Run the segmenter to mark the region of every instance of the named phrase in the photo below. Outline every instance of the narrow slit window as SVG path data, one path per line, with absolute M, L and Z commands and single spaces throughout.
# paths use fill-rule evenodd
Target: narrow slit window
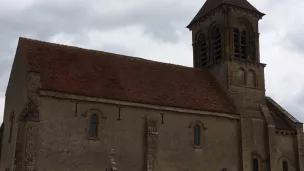
M 195 125 L 194 128 L 194 145 L 196 146 L 200 146 L 200 140 L 201 130 L 199 125 Z
M 90 137 L 98 137 L 98 116 L 95 114 L 93 114 L 90 119 Z
M 283 161 L 282 165 L 283 169 L 283 171 L 288 171 L 288 162 L 287 161 Z
M 258 159 L 254 158 L 252 162 L 252 171 L 259 171 L 259 164 Z

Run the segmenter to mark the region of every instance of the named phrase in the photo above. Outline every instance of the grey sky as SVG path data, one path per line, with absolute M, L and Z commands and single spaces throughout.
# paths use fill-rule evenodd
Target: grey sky
M 0 0 L 0 122 L 2 118 L 4 101 L 4 96 L 13 59 L 16 48 L 18 37 L 25 37 L 65 44 L 141 57 L 158 61 L 173 63 L 188 66 L 192 66 L 192 55 L 191 34 L 185 27 L 192 19 L 203 4 L 205 0 L 85 0 Z M 266 94 L 273 98 L 294 115 L 303 122 L 304 118 L 304 72 L 303 68 L 304 60 L 304 36 L 300 33 L 304 28 L 304 13 L 302 9 L 304 1 L 300 0 L 249 0 L 253 5 L 267 15 L 260 21 L 260 45 L 262 62 L 267 64 L 266 71 Z

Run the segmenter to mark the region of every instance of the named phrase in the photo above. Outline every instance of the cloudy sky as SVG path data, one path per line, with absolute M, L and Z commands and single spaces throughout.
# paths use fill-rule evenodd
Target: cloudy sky
M 206 0 L 78 0 L 0 0 L 0 121 L 2 121 L 4 106 L 4 97 L 11 68 L 17 44 L 18 37 L 24 37 L 100 50 L 130 55 L 165 62 L 188 66 L 192 66 L 192 57 L 191 34 L 185 27 L 192 19 Z M 303 0 L 249 0 L 253 5 L 267 15 L 260 21 L 260 44 L 262 62 L 267 64 L 266 71 L 266 93 L 278 102 L 303 123 L 304 121 L 304 37 L 300 31 L 304 29 Z

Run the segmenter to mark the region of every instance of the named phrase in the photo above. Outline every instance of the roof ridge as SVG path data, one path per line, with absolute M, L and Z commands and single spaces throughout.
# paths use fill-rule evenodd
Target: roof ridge
M 165 62 L 157 61 L 140 57 L 136 56 L 126 55 L 110 52 L 100 50 L 84 48 L 78 46 L 63 44 L 51 42 L 45 41 L 29 38 L 23 37 L 19 37 L 19 41 L 29 41 L 37 43 L 61 47 L 64 48 L 71 48 L 80 50 L 84 51 L 100 53 L 104 53 L 109 55 L 113 55 L 116 57 L 123 57 L 130 60 L 140 60 L 148 62 L 160 64 L 167 65 L 184 68 L 186 69 L 197 70 L 203 70 L 201 69 L 195 68 L 178 64 L 169 63 Z

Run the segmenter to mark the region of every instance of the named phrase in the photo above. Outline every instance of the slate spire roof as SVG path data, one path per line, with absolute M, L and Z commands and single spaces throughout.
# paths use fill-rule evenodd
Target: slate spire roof
M 259 11 L 252 5 L 246 0 L 207 0 L 203 6 L 199 11 L 197 14 L 187 27 L 188 28 L 194 23 L 207 14 L 216 8 L 224 4 L 229 5 L 240 7 L 251 11 L 259 13 L 262 15 L 265 15 Z

